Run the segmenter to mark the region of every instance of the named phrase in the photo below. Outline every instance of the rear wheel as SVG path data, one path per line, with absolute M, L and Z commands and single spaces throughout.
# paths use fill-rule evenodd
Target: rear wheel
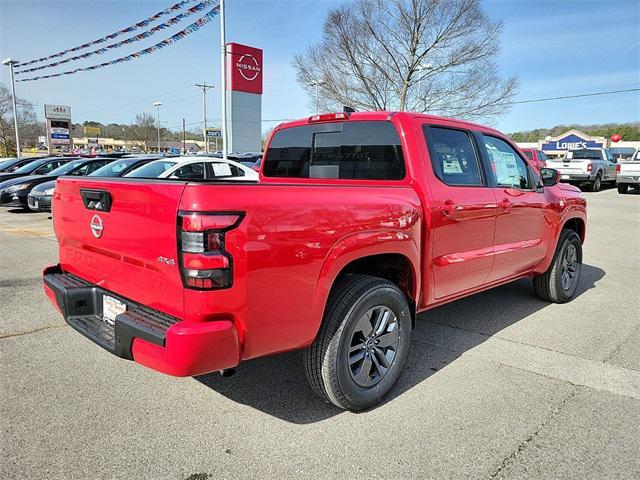
M 541 299 L 555 303 L 565 303 L 571 300 L 575 294 L 579 284 L 582 265 L 582 244 L 580 238 L 576 232 L 572 230 L 565 229 L 561 233 L 552 264 L 546 272 L 534 277 L 533 282 L 536 293 Z
M 618 193 L 621 194 L 626 194 L 628 190 L 628 185 L 624 184 L 619 184 L 617 185 Z
M 595 178 L 590 187 L 591 192 L 596 192 L 600 191 L 602 183 L 602 174 L 598 173 Z
M 365 275 L 348 275 L 338 280 L 329 297 L 321 329 L 314 343 L 304 351 L 305 371 L 310 384 L 316 393 L 340 408 L 355 411 L 365 409 L 378 403 L 395 383 L 403 370 L 410 348 L 412 328 L 410 307 L 404 295 L 397 286 L 387 280 Z

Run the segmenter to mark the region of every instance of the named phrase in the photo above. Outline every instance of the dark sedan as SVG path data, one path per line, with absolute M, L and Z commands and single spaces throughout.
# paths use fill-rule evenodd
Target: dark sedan
M 48 174 L 55 169 L 78 157 L 43 157 L 38 159 L 34 159 L 20 166 L 21 167 L 11 171 L 0 172 L 0 182 L 19 177 L 30 175 L 44 175 Z
M 113 177 L 119 177 L 124 175 L 147 163 L 162 157 L 157 155 L 146 155 L 142 156 L 120 159 L 107 164 L 99 168 L 88 176 Z M 50 211 L 53 192 L 55 188 L 55 180 L 36 185 L 28 194 L 28 205 L 31 210 L 38 211 Z
M 85 158 L 72 160 L 45 175 L 33 175 L 15 178 L 0 183 L 0 207 L 15 207 L 28 209 L 28 193 L 37 185 L 53 180 L 62 175 L 73 175 L 80 176 L 87 175 L 116 159 L 106 159 L 102 158 L 88 159 Z

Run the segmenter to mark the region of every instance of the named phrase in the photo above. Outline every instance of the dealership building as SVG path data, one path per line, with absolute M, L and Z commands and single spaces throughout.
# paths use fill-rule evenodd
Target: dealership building
M 584 148 L 627 148 L 640 149 L 640 141 L 620 141 L 615 143 L 609 138 L 603 137 L 591 136 L 574 128 L 555 137 L 547 137 L 536 142 L 516 142 L 520 148 L 529 148 L 542 150 L 549 158 L 564 157 L 569 150 Z

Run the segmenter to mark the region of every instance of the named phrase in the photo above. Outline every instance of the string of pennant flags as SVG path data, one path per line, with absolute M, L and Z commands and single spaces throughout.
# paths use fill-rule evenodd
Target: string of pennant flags
M 88 48 L 92 46 L 104 43 L 123 35 L 145 27 L 162 17 L 182 9 L 186 5 L 196 0 L 183 0 L 139 22 L 128 27 L 88 43 L 75 47 L 44 57 L 26 62 L 22 62 L 16 65 L 18 67 L 22 67 L 61 57 L 74 52 Z
M 202 11 L 215 0 L 205 0 L 164 22 L 136 35 L 123 40 L 86 53 L 58 61 L 35 67 L 16 71 L 15 74 L 23 74 L 59 66 L 69 62 L 85 59 L 95 55 L 100 55 L 122 46 L 131 44 L 145 39 L 150 37 L 159 31 L 166 29 L 180 22 L 186 18 L 194 14 Z
M 212 21 L 212 20 L 219 12 L 219 5 L 216 5 L 205 15 L 190 25 L 166 39 L 147 48 L 119 58 L 106 62 L 63 72 L 33 77 L 29 78 L 17 79 L 16 82 L 24 82 L 69 75 L 84 71 L 90 71 L 121 63 L 127 62 L 152 53 L 168 46 L 180 40 L 197 31 L 204 26 Z

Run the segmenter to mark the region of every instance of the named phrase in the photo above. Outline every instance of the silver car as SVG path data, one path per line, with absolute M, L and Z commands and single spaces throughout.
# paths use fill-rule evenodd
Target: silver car
M 550 160 L 546 160 L 546 167 L 558 170 L 561 174 L 561 181 L 577 185 L 584 184 L 588 184 L 591 191 L 599 191 L 603 182 L 608 182 L 612 183 L 616 181 L 616 161 L 608 149 L 604 148 L 583 148 L 569 151 L 565 158 Z

